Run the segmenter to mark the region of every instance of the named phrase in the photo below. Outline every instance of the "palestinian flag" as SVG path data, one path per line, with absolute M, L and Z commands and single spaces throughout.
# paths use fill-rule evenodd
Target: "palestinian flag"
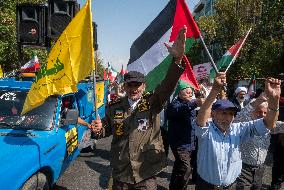
M 216 66 L 217 66 L 218 71 L 222 70 L 223 69 L 225 70 L 233 60 L 234 56 L 238 57 L 237 53 L 240 48 L 241 48 L 241 44 L 243 43 L 244 39 L 245 38 L 241 38 L 238 42 L 229 49 L 218 62 Z M 216 74 L 215 70 L 212 68 L 210 72 L 210 77 L 211 79 L 215 78 Z
M 39 68 L 40 70 L 40 65 L 39 60 L 37 56 L 38 55 L 33 55 L 32 59 L 26 63 L 26 64 L 21 67 L 21 72 L 34 72 L 38 70 Z
M 248 36 L 251 30 L 251 28 L 247 33 L 245 37 L 243 37 L 234 45 L 228 50 L 218 62 L 216 66 L 217 66 L 218 71 L 220 71 L 220 69 L 225 71 L 229 65 L 233 64 L 236 59 L 238 56 L 240 51 Z M 212 68 L 210 72 L 210 79 L 211 79 L 215 78 L 216 74 L 215 70 Z
M 181 28 L 185 25 L 187 28 L 186 53 L 187 53 L 196 39 L 200 37 L 200 31 L 193 18 L 184 0 L 171 0 L 166 6 L 152 22 L 144 31 L 134 42 L 131 47 L 130 52 L 130 58 L 127 67 L 127 71 L 138 71 L 144 74 L 146 77 L 147 88 L 146 91 L 153 91 L 158 84 L 164 79 L 170 65 L 172 61 L 172 56 L 170 56 L 168 51 L 164 43 L 172 42 L 176 39 Z M 193 83 L 192 86 L 196 86 Z

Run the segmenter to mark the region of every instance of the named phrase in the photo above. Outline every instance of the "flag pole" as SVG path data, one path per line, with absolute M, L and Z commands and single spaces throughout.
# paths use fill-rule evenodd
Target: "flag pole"
M 225 74 L 227 72 L 230 67 L 234 62 L 236 60 L 237 56 L 239 53 L 247 38 L 252 29 L 253 28 L 250 28 L 246 35 L 239 48 L 233 58 L 228 66 L 225 71 Z
M 99 115 L 98 114 L 97 101 L 96 86 L 96 66 L 93 70 L 93 86 L 94 100 L 94 110 L 96 114 L 96 118 L 97 120 Z M 95 60 L 96 58 L 96 50 L 95 52 Z
M 211 63 L 216 73 L 218 73 L 218 70 L 216 65 L 207 47 L 204 41 L 204 39 L 202 35 L 200 33 L 200 38 L 203 45 L 205 49 L 207 54 L 209 57 Z
M 215 63 L 207 47 L 205 43 L 202 35 L 200 33 L 200 36 L 199 36 L 203 45 L 205 49 L 207 54 L 209 57 L 211 64 L 213 67 L 216 73 L 220 73 L 219 72 Z M 225 83 L 223 83 L 223 87 L 224 91 L 227 91 L 227 88 Z

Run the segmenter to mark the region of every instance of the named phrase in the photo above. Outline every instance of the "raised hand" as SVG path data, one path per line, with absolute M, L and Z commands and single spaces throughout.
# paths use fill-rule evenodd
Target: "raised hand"
M 265 93 L 268 99 L 268 111 L 265 117 L 264 118 L 264 122 L 266 127 L 271 130 L 272 129 L 275 127 L 279 112 L 279 102 L 281 91 L 280 84 L 281 86 L 281 81 L 277 79 L 273 78 L 267 78 L 265 82 Z
M 213 85 L 212 90 L 219 91 L 217 92 L 221 91 L 224 85 L 225 83 L 226 85 L 226 73 L 224 72 L 220 72 L 216 74 L 218 75 L 215 77 Z
M 203 98 L 197 98 L 196 101 L 198 107 L 202 106 L 203 102 L 204 104 L 205 99 Z
M 178 36 L 174 42 L 172 46 L 169 46 L 169 45 L 165 43 L 166 46 L 169 52 L 175 59 L 177 64 L 180 64 L 181 61 L 183 56 L 184 56 L 185 49 L 186 33 L 186 26 L 184 26 L 179 32 Z
M 267 78 L 265 82 L 265 93 L 267 97 L 269 100 L 272 99 L 277 99 L 275 100 L 279 101 L 281 92 L 281 80 L 273 78 Z
M 100 135 L 100 134 L 102 130 L 102 123 L 100 118 L 99 118 L 95 120 L 93 120 L 91 125 L 92 127 L 92 131 L 93 131 L 95 135 Z

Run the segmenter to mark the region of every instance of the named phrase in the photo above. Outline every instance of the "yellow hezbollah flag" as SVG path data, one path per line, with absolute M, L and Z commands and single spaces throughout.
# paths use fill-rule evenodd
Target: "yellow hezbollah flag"
M 104 103 L 104 81 L 96 83 L 96 106 L 97 108 L 101 107 Z
M 4 76 L 3 71 L 1 65 L 0 66 L 0 78 L 3 78 Z
M 66 28 L 61 35 L 52 49 L 45 64 L 41 65 L 41 69 L 37 74 L 36 81 L 33 83 L 25 101 L 22 113 L 23 114 L 42 104 L 48 96 L 56 94 L 65 94 L 75 92 L 77 91 L 77 83 L 89 75 L 94 68 L 95 65 L 94 60 L 93 37 L 92 17 L 91 10 L 91 1 L 87 0 L 86 5 L 79 11 Z

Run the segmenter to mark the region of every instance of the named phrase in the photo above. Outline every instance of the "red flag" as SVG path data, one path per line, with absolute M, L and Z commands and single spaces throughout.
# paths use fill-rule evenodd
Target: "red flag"
M 108 71 L 104 70 L 104 76 L 103 76 L 105 81 L 109 80 L 108 79 L 107 72 Z
M 185 25 L 187 28 L 186 38 L 195 38 L 195 39 L 199 38 L 200 34 L 200 32 L 199 28 L 196 23 L 185 1 L 186 0 L 176 0 L 177 2 L 174 19 L 172 32 L 169 41 L 172 42 L 176 39 L 181 28 Z
M 186 56 L 183 56 L 183 60 L 186 64 L 186 67 L 183 73 L 180 77 L 180 81 L 181 80 L 187 83 L 191 86 L 196 90 L 199 90 L 199 86 L 195 76 L 192 68 L 189 61 Z

